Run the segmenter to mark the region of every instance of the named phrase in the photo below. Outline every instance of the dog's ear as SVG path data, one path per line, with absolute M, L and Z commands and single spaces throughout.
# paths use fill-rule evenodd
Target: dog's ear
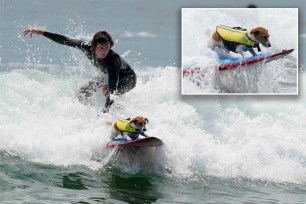
M 259 34 L 261 32 L 257 30 L 255 30 L 251 32 L 252 36 L 254 33 L 255 36 Z
M 146 117 L 145 120 L 148 124 L 149 122 L 149 121 Z

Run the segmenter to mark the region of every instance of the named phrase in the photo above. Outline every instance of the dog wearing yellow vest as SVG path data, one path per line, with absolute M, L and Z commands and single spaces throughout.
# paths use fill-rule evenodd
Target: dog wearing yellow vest
M 260 43 L 265 47 L 271 47 L 271 43 L 269 41 L 269 35 L 268 30 L 262 27 L 256 27 L 249 29 L 245 29 L 238 27 L 231 27 L 220 25 L 216 27 L 216 31 L 212 33 L 211 37 L 208 43 L 208 47 L 212 49 L 219 48 L 223 50 L 227 53 L 231 52 L 230 51 L 241 54 L 244 58 L 244 52 L 249 51 L 253 56 L 257 55 L 253 48 L 257 48 L 258 52 L 262 51 L 259 46 Z
M 148 122 L 149 122 L 147 118 L 140 116 L 138 116 L 132 119 L 128 118 L 129 119 L 120 119 L 114 122 L 113 125 L 112 133 L 111 137 L 113 140 L 120 139 L 128 139 L 128 137 L 134 140 L 138 139 L 139 135 L 141 135 L 145 137 L 149 137 L 144 133 L 146 130 L 146 126 Z

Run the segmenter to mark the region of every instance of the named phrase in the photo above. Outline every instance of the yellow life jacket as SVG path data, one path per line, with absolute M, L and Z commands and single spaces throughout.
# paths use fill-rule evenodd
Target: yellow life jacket
M 248 38 L 246 29 L 238 28 L 234 28 L 222 25 L 218 25 L 216 30 L 219 35 L 220 35 L 222 39 L 227 41 L 240 43 L 251 47 L 255 47 L 257 43 Z
M 134 133 L 138 133 L 141 131 L 138 129 L 136 129 L 130 126 L 130 121 L 128 120 L 120 119 L 116 121 L 116 125 L 120 131 Z

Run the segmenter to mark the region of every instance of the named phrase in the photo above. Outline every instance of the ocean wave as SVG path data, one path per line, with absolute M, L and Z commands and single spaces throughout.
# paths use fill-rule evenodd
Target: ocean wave
M 143 115 L 149 118 L 148 135 L 153 135 L 162 139 L 164 143 L 162 155 L 155 160 L 161 160 L 158 166 L 162 165 L 175 178 L 190 178 L 194 175 L 209 175 L 228 178 L 244 178 L 283 182 L 306 183 L 306 149 L 305 145 L 306 123 L 305 90 L 301 89 L 299 98 L 253 98 L 249 97 L 241 98 L 188 98 L 180 96 L 180 70 L 174 67 L 161 67 L 152 69 L 141 69 L 138 74 L 138 84 L 134 89 L 123 96 L 118 96 L 113 108 L 110 113 L 97 116 L 105 99 L 97 92 L 89 106 L 85 106 L 72 99 L 75 93 L 85 80 L 77 74 L 62 75 L 47 73 L 32 69 L 16 70 L 0 74 L 0 84 L 1 90 L 0 103 L 2 107 L 0 114 L 0 151 L 11 152 L 21 155 L 28 160 L 45 164 L 62 165 L 84 165 L 94 170 L 102 167 L 117 158 L 106 148 L 111 128 L 106 125 L 106 121 Z M 142 154 L 132 154 L 131 160 L 136 162 L 119 162 L 116 167 L 129 173 L 141 171 L 140 162 L 149 158 L 143 158 Z

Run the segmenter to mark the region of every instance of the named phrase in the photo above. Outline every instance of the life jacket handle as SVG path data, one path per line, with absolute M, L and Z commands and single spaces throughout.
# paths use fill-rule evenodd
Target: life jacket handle
M 233 29 L 245 31 L 248 30 L 240 27 L 239 27 L 233 27 Z

